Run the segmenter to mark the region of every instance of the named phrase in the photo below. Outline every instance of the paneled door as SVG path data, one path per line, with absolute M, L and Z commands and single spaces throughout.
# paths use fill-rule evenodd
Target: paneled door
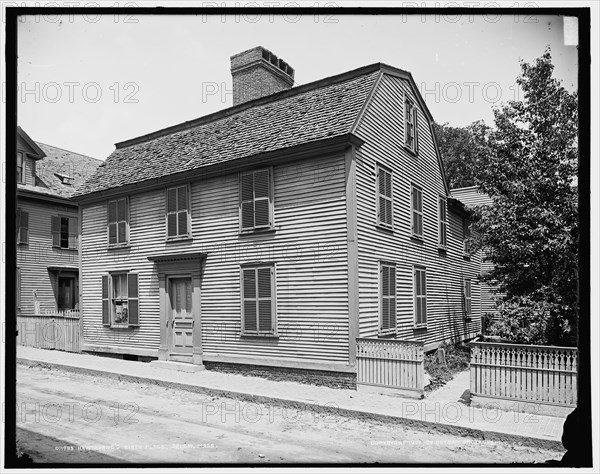
M 191 358 L 193 349 L 193 331 L 194 323 L 192 309 L 192 278 L 169 278 L 169 293 L 171 308 L 169 319 L 167 323 L 170 354 L 170 359 L 191 362 Z

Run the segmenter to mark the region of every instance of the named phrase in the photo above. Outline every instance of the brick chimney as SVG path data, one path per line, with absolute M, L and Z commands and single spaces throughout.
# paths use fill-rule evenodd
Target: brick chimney
M 237 54 L 231 57 L 231 72 L 233 80 L 233 106 L 292 88 L 294 80 L 294 69 L 283 60 L 261 46 Z

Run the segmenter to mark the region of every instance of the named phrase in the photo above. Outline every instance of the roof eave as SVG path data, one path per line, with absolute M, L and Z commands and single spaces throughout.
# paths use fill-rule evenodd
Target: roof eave
M 271 164 L 279 164 L 300 159 L 334 153 L 343 153 L 350 145 L 358 149 L 364 144 L 364 140 L 351 133 L 347 133 L 330 138 L 308 142 L 304 144 L 249 156 L 218 163 L 151 179 L 138 183 L 72 196 L 72 200 L 81 205 L 99 201 L 112 197 L 126 194 L 143 192 L 200 179 L 210 178 L 228 173 L 241 171 L 255 167 Z

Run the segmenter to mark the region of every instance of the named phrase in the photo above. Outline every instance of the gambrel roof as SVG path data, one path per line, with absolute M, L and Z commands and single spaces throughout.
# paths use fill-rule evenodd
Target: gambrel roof
M 345 136 L 351 134 L 375 87 L 382 72 L 393 73 L 409 80 L 422 107 L 431 123 L 431 116 L 416 87 L 411 75 L 407 72 L 379 63 L 371 65 L 244 103 L 206 116 L 146 135 L 116 144 L 116 149 L 76 193 L 74 197 L 92 194 L 128 185 L 134 185 L 202 168 L 322 140 Z

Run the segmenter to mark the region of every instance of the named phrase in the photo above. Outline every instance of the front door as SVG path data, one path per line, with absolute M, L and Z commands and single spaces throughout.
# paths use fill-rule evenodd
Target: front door
M 57 305 L 59 310 L 71 310 L 75 308 L 75 277 L 58 277 L 58 298 Z
M 192 309 L 192 279 L 188 277 L 182 278 L 168 278 L 169 285 L 170 315 L 167 324 L 168 330 L 167 335 L 169 344 L 170 360 L 176 360 L 186 362 L 191 362 L 193 347 L 193 329 L 194 323 Z

